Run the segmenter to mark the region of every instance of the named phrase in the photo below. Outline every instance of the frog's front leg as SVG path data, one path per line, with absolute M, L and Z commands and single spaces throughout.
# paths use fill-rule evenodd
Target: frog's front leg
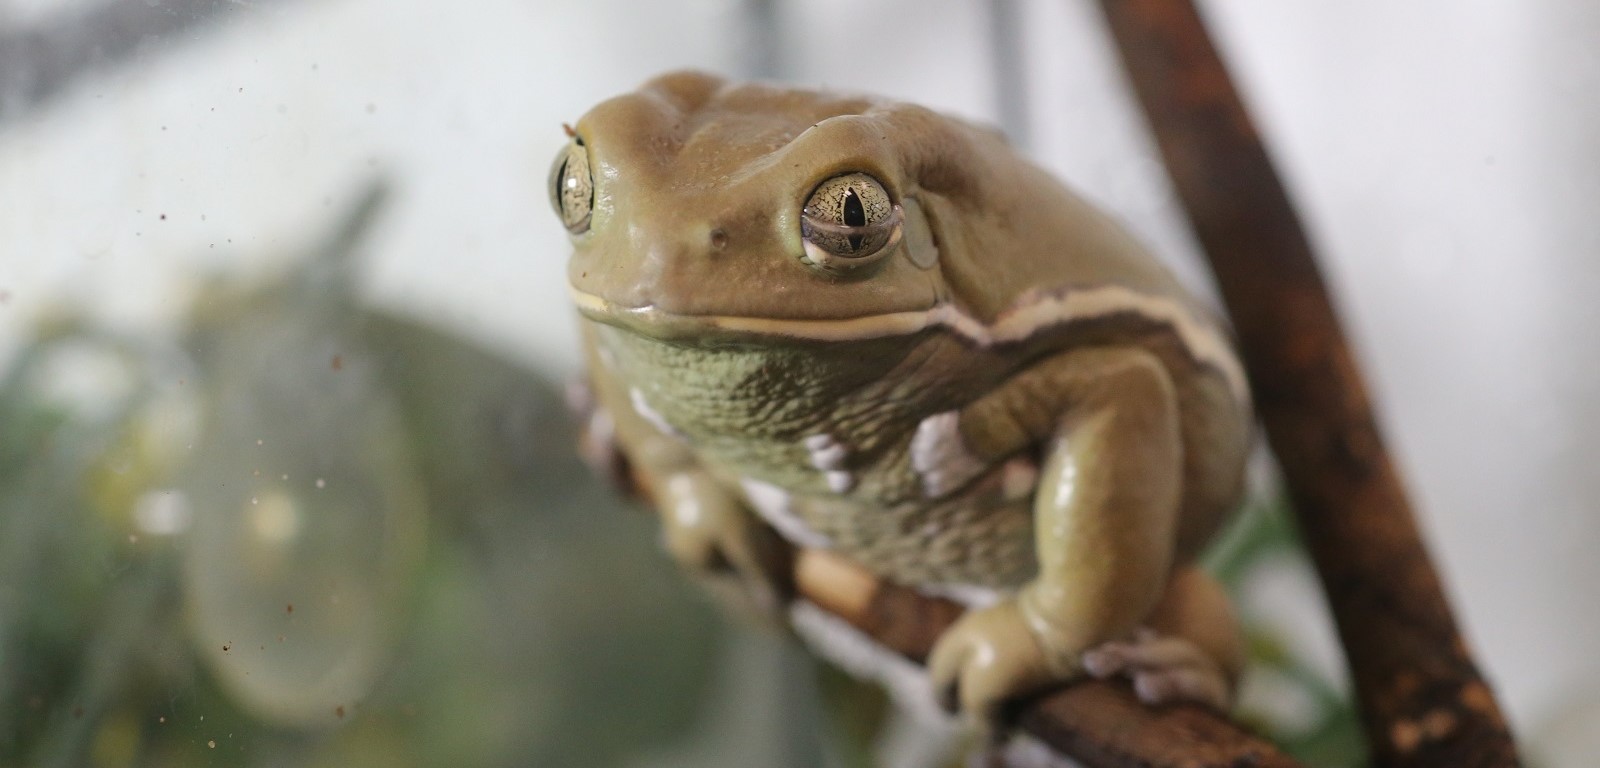
M 929 660 L 935 687 L 968 714 L 992 724 L 1005 700 L 1081 676 L 1083 652 L 1106 642 L 1131 636 L 1160 600 L 1171 569 L 1181 493 L 1182 444 L 1175 386 L 1158 360 L 1140 349 L 1094 349 L 1068 353 L 1034 366 L 960 413 L 959 437 L 965 451 L 987 463 L 1033 446 L 1044 446 L 1043 463 L 1033 504 L 1038 574 L 1013 597 L 967 614 L 939 639 Z

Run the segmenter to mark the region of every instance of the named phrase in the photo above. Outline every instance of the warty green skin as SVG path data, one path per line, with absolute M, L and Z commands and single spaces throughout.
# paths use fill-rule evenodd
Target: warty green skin
M 663 516 L 670 550 L 693 568 L 724 560 L 750 575 L 761 572 L 758 514 L 798 545 L 829 548 L 896 582 L 965 599 L 975 608 L 940 641 L 929 664 L 935 680 L 973 714 L 991 718 L 1004 699 L 1090 671 L 1146 675 L 1155 700 L 1194 698 L 1221 703 L 1238 656 L 1230 615 L 1212 587 L 1198 587 L 1189 561 L 1237 501 L 1250 433 L 1250 409 L 1238 365 L 1211 318 L 1123 231 L 1010 150 L 991 132 L 911 106 L 676 74 L 597 107 L 576 126 L 595 179 L 591 228 L 575 236 L 569 279 L 581 313 L 591 387 L 607 432 Z M 906 210 L 906 236 L 880 265 L 845 276 L 807 268 L 797 218 L 807 196 L 823 180 L 852 171 L 872 174 Z M 1096 662 L 1084 653 L 1121 648 L 1140 626 L 1188 640 L 1221 680 L 1198 681 L 1172 670 L 1185 663 Z

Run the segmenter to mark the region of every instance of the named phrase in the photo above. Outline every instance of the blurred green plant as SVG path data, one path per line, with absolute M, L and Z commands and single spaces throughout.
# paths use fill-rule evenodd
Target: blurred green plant
M 1265 678 L 1283 683 L 1275 693 L 1295 697 L 1306 717 L 1289 717 L 1278 705 L 1282 703 L 1269 696 L 1258 699 L 1244 698 L 1237 716 L 1276 741 L 1301 762 L 1321 768 L 1354 768 L 1368 763 L 1359 717 L 1349 696 L 1313 667 L 1302 651 L 1289 646 L 1273 623 L 1245 618 L 1244 629 L 1249 661 L 1245 680 Z M 1271 577 L 1263 572 L 1269 564 L 1289 562 L 1308 567 L 1309 562 L 1284 497 L 1277 495 L 1251 501 L 1221 538 L 1206 553 L 1204 564 L 1233 595 L 1243 594 L 1252 578 Z

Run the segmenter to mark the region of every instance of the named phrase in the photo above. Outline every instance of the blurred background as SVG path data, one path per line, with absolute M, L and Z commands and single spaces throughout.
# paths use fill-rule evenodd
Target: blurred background
M 576 371 L 575 331 L 564 288 L 565 235 L 545 200 L 546 171 L 569 123 L 598 101 L 674 67 L 887 94 L 1001 126 L 1021 148 L 1127 222 L 1200 292 L 1211 290 L 1090 0 L 690 0 L 678 3 L 487 0 L 455 6 L 376 0 L 0 0 L 0 766 L 372 765 L 850 766 L 871 764 L 876 705 L 779 635 L 724 619 L 658 552 L 654 522 L 590 478 L 572 456 L 560 385 Z M 1462 620 L 1536 766 L 1585 766 L 1600 752 L 1600 513 L 1600 303 L 1600 6 L 1585 0 L 1446 2 L 1214 0 L 1202 4 L 1311 228 Z M 1254 500 L 1208 560 L 1241 600 L 1255 652 L 1241 714 L 1320 766 L 1361 762 L 1340 659 L 1318 592 L 1265 469 Z

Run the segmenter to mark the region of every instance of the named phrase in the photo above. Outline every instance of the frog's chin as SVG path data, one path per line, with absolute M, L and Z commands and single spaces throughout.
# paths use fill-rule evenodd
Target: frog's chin
M 627 330 L 640 335 L 670 342 L 721 343 L 787 340 L 820 342 L 862 340 L 915 334 L 940 323 L 938 313 L 932 310 L 913 310 L 835 319 L 768 318 L 730 315 L 673 313 L 652 305 L 638 306 L 621 305 L 569 286 L 569 293 L 579 312 L 588 319 Z

